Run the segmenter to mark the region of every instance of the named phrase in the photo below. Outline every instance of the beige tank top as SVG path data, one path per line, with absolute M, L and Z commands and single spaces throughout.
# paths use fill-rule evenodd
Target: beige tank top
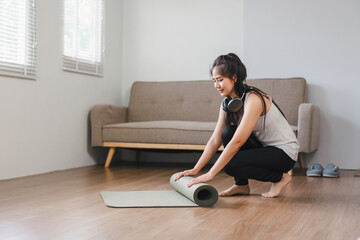
M 253 131 L 255 135 L 258 139 L 264 146 L 273 146 L 281 149 L 291 158 L 295 161 L 297 161 L 298 154 L 299 150 L 299 144 L 294 132 L 285 118 L 280 111 L 272 101 L 271 96 L 270 98 L 271 103 L 270 110 L 266 114 L 260 117 Z

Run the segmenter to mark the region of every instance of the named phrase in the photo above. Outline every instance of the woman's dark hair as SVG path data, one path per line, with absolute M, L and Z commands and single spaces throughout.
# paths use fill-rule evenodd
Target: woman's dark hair
M 246 67 L 237 55 L 233 53 L 230 53 L 226 55 L 221 55 L 216 58 L 210 70 L 210 75 L 212 76 L 213 71 L 216 66 L 219 70 L 221 75 L 232 79 L 235 75 L 237 80 L 234 85 L 234 89 L 237 96 L 242 96 L 245 90 L 245 94 L 248 92 L 253 92 L 257 94 L 261 99 L 263 104 L 264 110 L 265 115 L 267 111 L 265 101 L 263 96 L 268 94 L 253 86 L 248 86 L 245 82 L 247 75 Z M 227 113 L 227 123 L 230 124 L 238 125 L 240 115 L 243 111 L 243 107 L 238 113 Z M 283 115 L 284 115 L 280 109 L 274 101 L 273 101 Z
M 231 79 L 235 76 L 236 76 L 237 80 L 234 87 L 235 89 L 235 93 L 239 96 L 241 96 L 243 92 L 244 87 L 243 86 L 245 79 L 246 81 L 247 73 L 246 68 L 245 66 L 237 55 L 233 53 L 230 53 L 226 55 L 221 55 L 215 59 L 215 60 L 210 70 L 210 74 L 212 75 L 213 69 L 217 66 L 222 76 L 227 77 Z

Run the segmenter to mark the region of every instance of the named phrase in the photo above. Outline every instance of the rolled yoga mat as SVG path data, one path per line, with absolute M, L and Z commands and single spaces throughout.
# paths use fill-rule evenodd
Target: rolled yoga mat
M 174 173 L 170 179 L 170 184 L 174 190 L 138 191 L 102 191 L 101 195 L 105 203 L 109 207 L 117 207 L 121 208 L 136 207 L 197 207 L 195 206 L 209 207 L 215 204 L 218 199 L 218 193 L 216 189 L 210 185 L 203 183 L 196 184 L 188 188 L 187 185 L 194 177 L 184 176 L 175 182 L 174 179 L 178 173 Z

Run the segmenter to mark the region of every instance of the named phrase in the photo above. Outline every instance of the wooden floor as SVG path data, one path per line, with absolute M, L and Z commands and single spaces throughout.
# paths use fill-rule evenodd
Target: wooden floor
M 251 195 L 222 198 L 211 208 L 109 208 L 105 206 L 99 192 L 105 190 L 164 190 L 171 189 L 168 181 L 171 174 L 184 168 L 177 166 L 140 166 L 112 165 L 108 170 L 100 166 L 86 167 L 9 180 L 0 181 L 0 239 L 137 239 L 141 240 L 150 239 L 190 239 L 194 240 L 211 239 L 318 239 L 346 239 L 357 240 L 360 236 L 360 177 L 354 177 L 355 171 L 342 171 L 339 179 L 305 177 L 303 173 L 296 173 L 292 181 L 277 199 L 265 199 L 259 195 L 270 187 L 269 183 L 250 181 Z M 220 173 L 210 184 L 221 190 L 233 185 L 232 178 Z

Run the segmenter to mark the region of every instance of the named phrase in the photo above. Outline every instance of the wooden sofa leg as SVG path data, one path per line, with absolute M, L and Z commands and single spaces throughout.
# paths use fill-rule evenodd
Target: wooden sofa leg
M 302 169 L 304 169 L 304 164 L 303 160 L 302 155 L 300 152 L 298 155 L 298 161 L 301 168 Z
M 300 152 L 298 155 L 298 162 L 302 170 L 303 168 L 304 170 L 304 164 L 303 160 L 302 155 Z M 291 169 L 288 173 L 289 175 L 293 175 L 293 169 Z
M 114 155 L 116 149 L 115 147 L 111 147 L 109 150 L 105 165 L 105 168 L 108 168 L 111 162 Z

